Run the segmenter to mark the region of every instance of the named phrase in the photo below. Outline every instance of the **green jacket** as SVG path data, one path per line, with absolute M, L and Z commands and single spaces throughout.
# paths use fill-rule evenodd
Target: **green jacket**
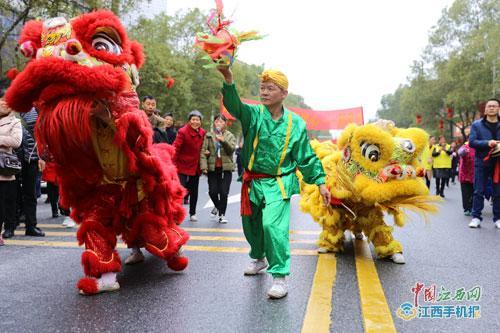
M 258 133 L 258 142 L 251 167 L 251 171 L 276 176 L 275 178 L 268 178 L 259 180 L 261 184 L 265 186 L 266 190 L 264 194 L 266 202 L 271 202 L 275 200 L 287 199 L 300 192 L 298 180 L 295 174 L 296 169 L 300 170 L 304 177 L 303 179 L 306 183 L 319 185 L 325 183 L 325 174 L 321 163 L 310 146 L 305 121 L 294 113 L 284 108 L 282 117 L 277 120 L 273 120 L 270 113 L 265 106 L 245 104 L 241 102 L 234 84 L 228 85 L 224 82 L 222 92 L 224 105 L 231 115 L 241 121 L 244 138 L 244 143 L 241 155 L 242 165 L 248 170 L 253 150 L 254 140 Z M 290 138 L 285 153 L 283 154 L 287 134 L 290 126 Z M 283 192 L 277 182 L 280 177 L 284 187 Z M 255 202 L 253 196 L 251 190 L 250 199 Z
M 204 140 L 200 154 L 200 170 L 207 170 L 211 172 L 215 171 L 216 153 L 216 147 L 215 132 L 208 132 L 205 136 Z M 223 171 L 233 171 L 234 169 L 233 154 L 235 150 L 236 143 L 236 139 L 234 135 L 226 129 L 223 133 L 224 138 L 224 142 L 221 142 L 221 148 L 220 153 L 222 161 L 222 167 Z M 211 153 L 208 157 L 204 154 L 207 149 Z

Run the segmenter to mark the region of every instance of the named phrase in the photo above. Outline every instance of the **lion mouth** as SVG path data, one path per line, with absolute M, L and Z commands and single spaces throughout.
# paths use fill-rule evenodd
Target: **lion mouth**
M 418 177 L 424 177 L 424 168 L 416 168 L 410 165 L 390 164 L 379 171 L 379 172 L 376 178 L 381 182 L 386 182 L 396 180 L 402 180 L 415 179 Z
M 106 64 L 95 67 L 91 67 L 83 66 L 73 62 L 53 57 L 48 57 L 29 64 L 16 78 L 7 92 L 5 97 L 9 105 L 18 112 L 28 112 L 34 104 L 39 101 L 50 104 L 69 96 L 90 96 L 95 99 L 107 99 L 125 90 L 130 81 L 123 69 Z

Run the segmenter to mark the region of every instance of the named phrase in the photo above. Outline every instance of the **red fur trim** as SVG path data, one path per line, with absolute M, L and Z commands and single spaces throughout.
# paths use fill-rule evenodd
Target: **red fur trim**
M 122 69 L 106 65 L 99 66 L 90 68 L 67 61 L 55 58 L 46 58 L 30 62 L 24 70 L 20 73 L 6 92 L 5 99 L 8 105 L 13 109 L 19 112 L 26 112 L 30 110 L 33 104 L 37 101 L 48 103 L 53 100 L 65 96 L 77 95 L 82 96 L 91 96 L 96 99 L 108 97 L 125 89 L 128 83 L 128 79 Z
M 136 41 L 131 41 L 130 45 L 132 56 L 134 60 L 134 63 L 138 69 L 142 67 L 145 61 L 145 56 L 143 50 L 143 46 L 139 43 Z
M 167 260 L 167 266 L 171 269 L 175 271 L 181 271 L 185 269 L 188 265 L 189 260 L 187 257 L 175 256 L 174 257 Z
M 77 240 L 79 241 L 79 245 L 82 245 L 86 240 L 88 232 L 94 232 L 96 233 L 105 240 L 107 244 L 111 249 L 115 248 L 116 244 L 116 235 L 111 228 L 107 228 L 99 222 L 94 220 L 87 220 L 79 226 L 77 233 Z
M 20 72 L 19 71 L 17 68 L 14 67 L 7 70 L 6 74 L 7 78 L 11 81 L 13 81 Z
M 77 39 L 80 41 L 85 51 L 92 56 L 114 65 L 120 65 L 124 63 L 133 63 L 134 61 L 129 39 L 123 26 L 118 17 L 108 10 L 100 10 L 84 14 L 75 18 L 71 21 L 72 27 Z M 99 27 L 109 27 L 114 29 L 117 33 L 121 40 L 122 53 L 119 55 L 114 55 L 104 51 L 97 51 L 92 46 L 92 38 L 96 31 Z
M 108 262 L 104 262 L 99 260 L 98 256 L 94 253 L 88 250 L 82 253 L 82 260 L 81 260 L 85 275 L 94 277 L 99 278 L 103 273 L 114 272 L 121 272 L 121 261 L 119 256 L 117 252 L 113 250 L 113 258 Z
M 23 28 L 22 29 L 19 40 L 19 44 L 21 44 L 27 41 L 31 41 L 35 44 L 37 48 L 41 48 L 41 36 L 43 23 L 41 21 L 31 20 L 27 22 L 26 22 Z
M 43 146 L 49 146 L 52 155 L 57 157 L 55 160 L 62 165 L 68 165 L 68 163 L 82 167 L 85 165 L 89 166 L 87 160 L 91 159 L 94 163 L 93 167 L 99 167 L 95 162 L 97 159 L 93 148 L 91 136 L 90 119 L 94 101 L 90 99 L 79 98 L 75 99 L 63 99 L 52 108 L 40 113 L 37 124 L 37 127 L 41 129 L 36 131 L 37 141 Z M 67 154 L 72 151 L 78 151 L 78 154 Z M 68 129 L 72 129 L 68 136 Z
M 87 295 L 93 295 L 99 293 L 98 287 L 98 283 L 97 279 L 93 278 L 91 278 L 85 277 L 87 278 L 82 278 L 78 281 L 77 288 Z

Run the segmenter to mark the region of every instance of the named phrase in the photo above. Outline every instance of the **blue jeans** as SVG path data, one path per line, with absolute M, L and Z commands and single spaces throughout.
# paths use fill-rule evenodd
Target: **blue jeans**
M 472 217 L 482 220 L 481 214 L 484 207 L 484 196 L 487 185 L 489 178 L 493 178 L 494 166 L 489 163 L 481 166 L 475 165 L 474 168 L 474 189 L 473 200 Z M 495 221 L 500 220 L 500 183 L 493 183 L 493 219 Z

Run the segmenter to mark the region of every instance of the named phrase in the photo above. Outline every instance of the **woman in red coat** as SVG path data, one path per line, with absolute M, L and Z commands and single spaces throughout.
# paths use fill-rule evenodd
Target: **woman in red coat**
M 196 207 L 198 195 L 199 177 L 201 173 L 199 165 L 201 147 L 204 141 L 205 131 L 201 126 L 202 114 L 196 110 L 192 110 L 188 116 L 188 123 L 179 130 L 174 145 L 176 152 L 174 160 L 181 184 L 188 190 L 190 210 L 189 208 L 190 221 L 197 222 L 196 211 Z

